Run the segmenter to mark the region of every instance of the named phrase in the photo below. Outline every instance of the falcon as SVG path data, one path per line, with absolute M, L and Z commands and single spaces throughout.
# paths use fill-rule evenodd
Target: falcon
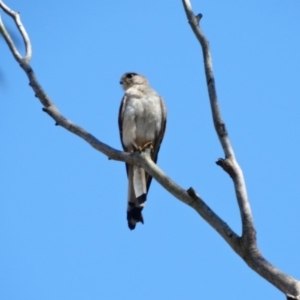
M 129 152 L 140 151 L 149 151 L 152 159 L 156 163 L 160 146 L 165 133 L 166 123 L 166 108 L 163 99 L 159 96 L 155 90 L 151 88 L 147 79 L 143 75 L 131 72 L 124 74 L 121 78 L 120 82 L 125 92 L 120 105 L 118 121 L 121 141 L 124 151 Z M 126 168 L 128 180 L 128 191 L 127 218 L 129 230 L 133 230 L 138 222 L 144 223 L 142 212 L 145 205 L 148 191 L 151 183 L 152 177 L 146 173 L 144 169 L 134 165 L 126 164 Z

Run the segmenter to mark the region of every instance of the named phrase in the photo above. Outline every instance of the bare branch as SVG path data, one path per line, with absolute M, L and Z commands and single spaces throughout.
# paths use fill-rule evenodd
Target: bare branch
M 5 27 L 2 21 L 1 15 L 0 17 L 0 27 L 1 33 L 3 36 L 6 42 L 15 58 L 18 62 L 21 62 L 22 58 L 22 57 L 15 46 L 13 41 L 8 33 L 8 32 Z M 0 5 L 1 7 L 1 3 L 0 1 Z
M 225 153 L 225 159 L 220 159 L 218 163 L 233 179 L 235 186 L 236 194 L 241 212 L 243 228 L 243 234 L 241 238 L 217 215 L 204 202 L 196 193 L 192 187 L 186 191 L 169 178 L 151 159 L 148 152 L 137 153 L 127 153 L 119 151 L 107 145 L 82 128 L 72 122 L 63 116 L 39 83 L 29 63 L 31 56 L 31 47 L 30 40 L 21 22 L 19 13 L 14 12 L 9 8 L 0 0 L 0 6 L 2 10 L 13 18 L 22 36 L 26 49 L 26 54 L 23 58 L 17 50 L 3 23 L 0 21 L 0 28 L 3 33 L 4 38 L 16 60 L 29 78 L 29 83 L 37 97 L 43 105 L 43 110 L 55 120 L 55 124 L 60 126 L 82 138 L 94 148 L 107 156 L 111 159 L 141 166 L 167 190 L 175 197 L 196 210 L 227 242 L 233 249 L 237 253 L 247 262 L 249 266 L 284 292 L 291 299 L 300 299 L 299 294 L 300 289 L 299 284 L 296 280 L 282 273 L 266 261 L 260 253 L 256 245 L 255 234 L 250 207 L 247 198 L 246 190 L 242 172 L 235 159 L 233 151 L 226 131 L 224 122 L 222 121 L 217 99 L 212 68 L 211 58 L 207 41 L 197 25 L 203 15 L 193 16 L 190 0 L 183 1 L 186 12 L 191 25 L 202 46 L 204 57 L 205 69 L 214 122 L 217 133 Z
M 237 251 L 239 244 L 239 238 L 237 234 L 215 213 L 211 210 L 209 206 L 197 195 L 193 188 L 189 188 L 187 191 L 182 188 L 178 185 L 163 172 L 150 158 L 147 154 L 143 153 L 140 155 L 146 159 L 143 161 L 139 161 L 140 165 L 153 177 L 168 191 L 175 197 L 193 208 L 224 238 L 235 251 Z
M 234 152 L 230 142 L 224 121 L 222 119 L 218 101 L 213 70 L 211 54 L 209 48 L 209 44 L 199 26 L 198 25 L 202 15 L 195 16 L 192 10 L 191 4 L 189 0 L 183 0 L 183 4 L 191 27 L 202 47 L 203 53 L 205 71 L 208 90 L 214 126 L 218 136 L 226 157 L 221 166 L 230 165 L 230 172 L 229 174 L 232 178 L 234 182 L 238 203 L 240 210 L 242 222 L 242 239 L 247 240 L 247 243 L 256 243 L 256 237 L 251 210 L 247 197 L 246 187 L 242 171 L 235 158 Z M 227 169 L 223 167 L 224 171 L 228 171 Z
M 151 159 L 148 153 L 144 152 L 140 153 L 127 153 L 116 150 L 100 141 L 94 136 L 69 120 L 62 115 L 53 102 L 40 85 L 34 72 L 28 61 L 22 60 L 21 61 L 20 65 L 26 74 L 29 80 L 29 84 L 32 88 L 37 98 L 39 99 L 43 106 L 43 111 L 45 112 L 55 120 L 55 124 L 60 126 L 82 138 L 92 146 L 92 147 L 106 155 L 110 159 L 121 161 L 132 164 L 136 164 L 141 166 L 167 190 L 175 197 L 193 208 L 230 244 L 233 249 L 238 249 L 239 241 L 239 237 L 223 220 L 212 211 L 196 193 L 192 188 L 187 191 L 179 186 L 162 171 Z M 4 3 L 0 0 L 0 7 L 3 7 Z M 7 6 L 5 11 L 12 12 Z M 17 61 L 19 62 L 19 58 L 14 55 Z M 24 28 L 21 23 L 20 18 L 19 21 L 22 28 Z M 13 47 L 14 47 L 13 42 L 11 42 Z
M 199 196 L 196 195 L 191 188 L 188 192 L 182 188 L 169 178 L 151 159 L 147 153 L 138 153 L 138 152 L 131 154 L 116 150 L 103 143 L 85 130 L 64 117 L 59 111 L 55 105 L 39 84 L 37 79 L 32 69 L 29 64 L 22 63 L 21 66 L 29 78 L 30 84 L 34 91 L 36 96 L 44 106 L 43 110 L 53 118 L 58 126 L 59 125 L 80 137 L 90 144 L 92 147 L 106 155 L 111 159 L 126 162 L 132 164 L 136 164 L 141 166 L 167 190 L 174 196 L 186 204 L 194 208 L 212 227 L 216 229 L 226 241 L 230 244 L 233 249 L 237 249 L 239 243 L 237 234 L 220 218 L 209 208 Z
M 189 0 L 182 0 L 185 11 L 190 25 L 196 37 L 200 43 L 202 48 L 206 78 L 214 126 L 225 155 L 225 159 L 219 159 L 216 163 L 224 169 L 230 176 L 234 183 L 237 201 L 239 206 L 242 222 L 242 235 L 239 246 L 236 251 L 245 261 L 250 267 L 274 285 L 289 297 L 293 294 L 294 299 L 300 299 L 300 283 L 291 277 L 283 273 L 264 259 L 259 250 L 256 243 L 256 233 L 252 217 L 251 209 L 248 199 L 245 182 L 242 171 L 236 160 L 233 149 L 230 142 L 224 121 L 222 119 L 218 101 L 213 71 L 211 54 L 209 48 L 209 44 L 202 31 L 199 26 L 202 14 L 194 15 L 191 4 Z
M 23 57 L 23 61 L 28 62 L 31 60 L 32 53 L 32 49 L 29 37 L 26 31 L 21 22 L 19 13 L 12 10 L 7 6 L 6 6 L 2 0 L 0 0 L 0 6 L 6 14 L 8 14 L 14 21 L 23 39 L 25 45 L 26 53 L 24 59 Z M 22 58 L 20 54 L 17 50 L 15 46 L 5 28 L 0 17 L 0 23 L 1 31 L 3 31 L 3 35 L 12 52 L 14 56 L 18 61 L 20 64 L 22 59 Z

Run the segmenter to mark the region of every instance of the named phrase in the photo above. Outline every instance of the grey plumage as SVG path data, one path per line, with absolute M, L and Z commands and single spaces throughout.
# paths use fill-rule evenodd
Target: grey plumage
M 165 132 L 166 124 L 166 108 L 163 99 L 151 88 L 147 79 L 143 76 L 136 73 L 125 73 L 121 78 L 120 83 L 125 91 L 119 110 L 119 123 L 120 137 L 124 151 L 128 152 L 141 151 L 151 148 L 151 159 L 156 162 L 160 146 Z M 126 168 L 128 179 L 128 198 L 127 217 L 128 225 L 131 230 L 135 228 L 137 222 L 144 223 L 142 211 L 146 201 L 148 191 L 151 183 L 152 177 L 147 174 L 142 168 L 126 164 Z

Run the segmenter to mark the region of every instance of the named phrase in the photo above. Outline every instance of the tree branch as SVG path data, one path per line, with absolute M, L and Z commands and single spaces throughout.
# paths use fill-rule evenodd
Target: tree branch
M 27 33 L 21 22 L 19 13 L 12 10 L 1 1 L 0 2 L 0 6 L 6 14 L 8 14 L 14 21 L 23 39 L 25 45 L 25 49 L 26 53 L 24 58 L 23 59 L 17 50 L 12 40 L 4 26 L 0 16 L 0 24 L 1 30 L 5 39 L 13 54 L 17 61 L 21 63 L 22 58 L 25 62 L 29 62 L 31 59 L 32 53 L 32 49 L 28 34 Z
M 216 214 L 209 207 L 196 193 L 192 187 L 187 191 L 179 186 L 162 171 L 150 158 L 149 153 L 145 152 L 126 153 L 115 149 L 100 141 L 94 136 L 82 128 L 72 122 L 63 116 L 39 83 L 31 66 L 29 61 L 14 53 L 15 47 L 6 30 L 3 24 L 0 25 L 6 33 L 7 37 L 6 41 L 14 56 L 26 74 L 29 80 L 29 84 L 32 88 L 36 96 L 43 105 L 43 111 L 53 118 L 56 124 L 62 127 L 83 139 L 94 148 L 104 154 L 110 159 L 138 165 L 142 167 L 168 191 L 179 200 L 195 209 L 229 244 L 234 249 L 238 249 L 239 242 L 239 238 L 237 234 Z M 30 45 L 30 40 L 22 24 L 18 14 L 10 9 L 0 0 L 0 7 L 13 18 L 17 16 L 22 29 L 20 32 L 24 41 Z
M 218 165 L 222 166 L 225 171 L 230 175 L 234 182 L 236 194 L 241 215 L 242 223 L 242 239 L 247 241 L 248 244 L 256 244 L 256 237 L 251 210 L 247 197 L 246 187 L 242 171 L 235 158 L 234 152 L 230 142 L 224 121 L 222 119 L 218 101 L 213 70 L 211 54 L 209 48 L 209 44 L 200 28 L 198 24 L 202 16 L 200 13 L 197 17 L 193 14 L 191 4 L 189 0 L 183 1 L 184 7 L 191 27 L 202 47 L 205 71 L 208 90 L 214 126 L 225 155 L 225 160 L 219 160 Z
M 190 25 L 202 48 L 205 73 L 213 120 L 214 126 L 225 155 L 225 159 L 219 159 L 216 163 L 223 168 L 223 170 L 229 174 L 233 181 L 237 200 L 241 216 L 242 226 L 242 234 L 239 246 L 236 251 L 245 261 L 251 268 L 286 294 L 287 297 L 295 297 L 292 299 L 300 299 L 300 282 L 289 276 L 283 273 L 264 259 L 257 246 L 256 241 L 256 233 L 252 217 L 251 209 L 248 199 L 243 173 L 235 157 L 233 149 L 230 142 L 224 121 L 222 119 L 218 101 L 213 71 L 212 60 L 208 42 L 199 26 L 202 14 L 194 15 L 191 4 L 189 0 L 182 0 L 185 11 Z
M 196 193 L 192 187 L 186 191 L 169 178 L 151 159 L 148 152 L 136 153 L 126 153 L 115 149 L 98 140 L 96 137 L 63 116 L 39 83 L 30 64 L 31 54 L 31 43 L 26 31 L 21 22 L 20 15 L 9 8 L 0 0 L 0 8 L 11 17 L 13 18 L 25 43 L 26 53 L 24 57 L 20 55 L 0 18 L 0 29 L 13 55 L 26 74 L 29 80 L 29 84 L 32 88 L 36 96 L 43 105 L 43 109 L 48 115 L 54 119 L 56 124 L 75 134 L 83 139 L 87 142 L 94 148 L 104 154 L 111 159 L 141 166 L 167 190 L 175 197 L 196 210 L 226 241 L 233 249 L 237 253 L 256 271 L 280 289 L 285 292 L 290 299 L 300 299 L 293 295 L 299 295 L 299 283 L 292 278 L 282 273 L 267 262 L 263 258 L 256 247 L 255 234 L 250 207 L 247 200 L 247 196 L 242 172 L 235 160 L 233 151 L 228 138 L 224 123 L 223 123 L 218 105 L 213 74 L 210 53 L 208 48 L 208 44 L 198 26 L 201 15 L 195 17 L 192 12 L 191 6 L 189 1 L 182 0 L 193 30 L 198 32 L 204 55 L 205 68 L 215 127 L 225 153 L 225 160 L 219 159 L 218 164 L 233 178 L 235 186 L 238 201 L 241 212 L 243 227 L 243 234 L 241 238 L 216 214 L 209 207 Z M 269 279 L 270 276 L 276 279 Z M 280 279 L 275 278 L 277 275 Z

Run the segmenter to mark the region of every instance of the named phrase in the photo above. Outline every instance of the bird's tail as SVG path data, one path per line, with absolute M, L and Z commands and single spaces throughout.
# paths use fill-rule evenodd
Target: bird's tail
M 141 168 L 137 166 L 133 166 L 133 174 L 132 187 L 130 187 L 130 192 L 128 201 L 127 214 L 128 227 L 133 230 L 138 222 L 144 223 L 142 213 L 146 200 L 147 193 L 146 180 L 146 176 L 145 171 Z
M 143 207 L 135 207 L 135 204 L 130 202 L 129 202 L 128 206 L 127 215 L 128 226 L 130 230 L 131 230 L 135 229 L 136 223 L 141 222 L 143 225 L 144 223 L 143 217 L 142 215 L 142 211 Z

